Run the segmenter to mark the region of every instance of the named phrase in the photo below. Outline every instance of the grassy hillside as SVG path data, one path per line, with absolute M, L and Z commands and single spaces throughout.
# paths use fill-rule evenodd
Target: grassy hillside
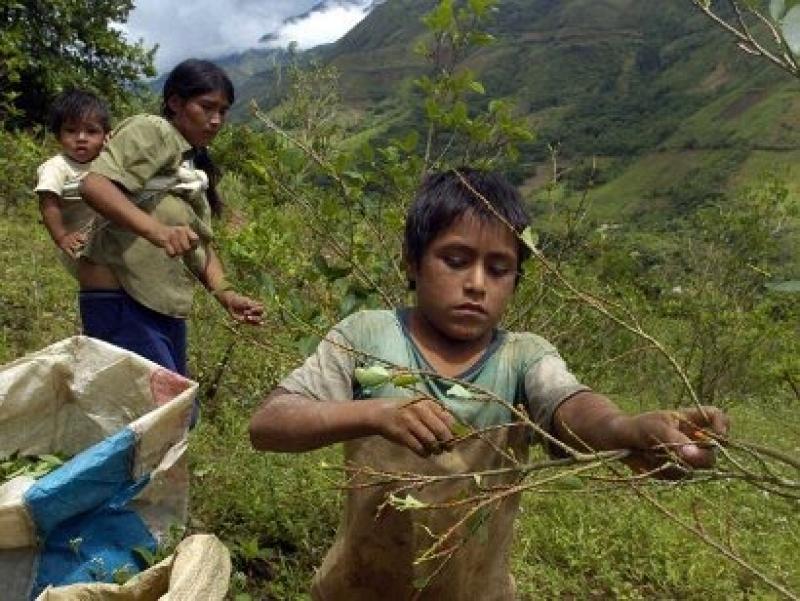
M 490 98 L 510 98 L 538 136 L 524 147 L 520 172 L 529 192 L 546 181 L 548 145 L 557 145 L 564 165 L 582 158 L 603 157 L 604 170 L 596 194 L 597 219 L 621 219 L 649 215 L 652 220 L 668 220 L 722 192 L 742 186 L 763 175 L 751 153 L 772 151 L 769 167 L 783 173 L 791 165 L 800 143 L 798 84 L 779 71 L 738 51 L 731 42 L 683 0 L 663 0 L 655 4 L 625 0 L 504 0 L 489 27 L 497 42 L 469 54 L 463 62 L 483 83 Z M 336 65 L 340 72 L 340 88 L 344 104 L 359 114 L 359 140 L 369 136 L 387 137 L 423 122 L 412 81 L 429 69 L 413 49 L 427 35 L 420 18 L 436 4 L 433 0 L 388 0 L 338 42 L 306 53 L 303 58 Z M 282 58 L 274 54 L 251 54 L 225 60 L 240 81 L 238 115 L 245 119 L 247 99 L 252 97 L 268 107 L 281 95 Z

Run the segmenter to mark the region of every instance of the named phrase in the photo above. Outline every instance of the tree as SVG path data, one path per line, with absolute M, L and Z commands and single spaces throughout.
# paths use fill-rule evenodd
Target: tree
M 143 76 L 154 76 L 153 58 L 156 47 L 147 49 L 141 40 L 133 45 L 126 41 L 119 26 L 126 21 L 133 6 L 132 0 L 0 0 L 0 120 L 6 120 L 16 125 L 27 125 L 43 122 L 49 104 L 53 97 L 65 88 L 76 86 L 92 89 L 114 103 L 125 97 Z
M 746 53 L 763 58 L 796 77 L 800 77 L 800 64 L 797 59 L 800 54 L 800 1 L 794 0 L 689 0 L 721 29 L 732 35 L 738 47 Z

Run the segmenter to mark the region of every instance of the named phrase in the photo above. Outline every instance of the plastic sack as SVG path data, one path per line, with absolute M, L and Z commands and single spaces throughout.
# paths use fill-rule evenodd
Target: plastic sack
M 64 587 L 46 589 L 35 601 L 223 601 L 227 592 L 231 569 L 230 555 L 226 547 L 213 535 L 194 535 L 181 542 L 171 556 L 134 577 L 123 585 L 103 584 L 77 584 Z
M 153 553 L 172 527 L 186 523 L 188 500 L 188 475 L 185 462 L 188 426 L 197 384 L 132 353 L 88 337 L 72 337 L 0 368 L 0 456 L 62 454 L 72 458 L 61 467 L 38 480 L 22 475 L 0 486 L 0 597 L 5 601 L 21 601 L 36 598 L 47 586 L 99 581 L 111 582 L 122 573 L 139 572 L 140 556 L 135 550 L 140 547 Z

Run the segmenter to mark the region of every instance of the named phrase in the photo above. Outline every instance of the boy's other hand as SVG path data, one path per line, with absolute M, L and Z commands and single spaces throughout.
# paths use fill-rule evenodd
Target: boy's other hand
M 375 428 L 380 435 L 389 440 L 406 447 L 423 457 L 442 452 L 447 442 L 452 439 L 451 427 L 455 421 L 453 417 L 443 406 L 431 399 L 423 399 L 401 402 L 394 400 L 383 400 L 377 407 L 375 418 Z
M 190 227 L 185 225 L 175 226 L 169 226 L 157 223 L 152 235 L 147 238 L 154 244 L 164 249 L 167 254 L 171 257 L 181 255 L 195 248 L 199 241 L 199 237 L 195 231 Z
M 657 471 L 653 474 L 658 477 L 672 479 L 686 475 L 686 468 L 668 468 L 658 471 L 668 460 L 689 468 L 707 468 L 714 465 L 716 458 L 715 446 L 710 442 L 714 435 L 726 437 L 731 422 L 724 412 L 714 407 L 706 406 L 701 408 L 682 409 L 677 411 L 654 411 L 623 418 L 624 439 L 629 441 L 628 447 L 638 452 L 625 462 L 637 472 Z
M 58 247 L 72 258 L 77 260 L 79 251 L 85 246 L 87 239 L 87 235 L 79 231 L 64 234 L 57 242 Z

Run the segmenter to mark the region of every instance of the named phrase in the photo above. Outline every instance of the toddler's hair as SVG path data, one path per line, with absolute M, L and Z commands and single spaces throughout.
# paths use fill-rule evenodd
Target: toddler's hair
M 62 127 L 65 123 L 93 117 L 97 118 L 105 132 L 110 131 L 110 116 L 108 108 L 105 102 L 92 92 L 79 89 L 70 89 L 59 94 L 51 105 L 48 123 L 49 130 L 58 137 Z

